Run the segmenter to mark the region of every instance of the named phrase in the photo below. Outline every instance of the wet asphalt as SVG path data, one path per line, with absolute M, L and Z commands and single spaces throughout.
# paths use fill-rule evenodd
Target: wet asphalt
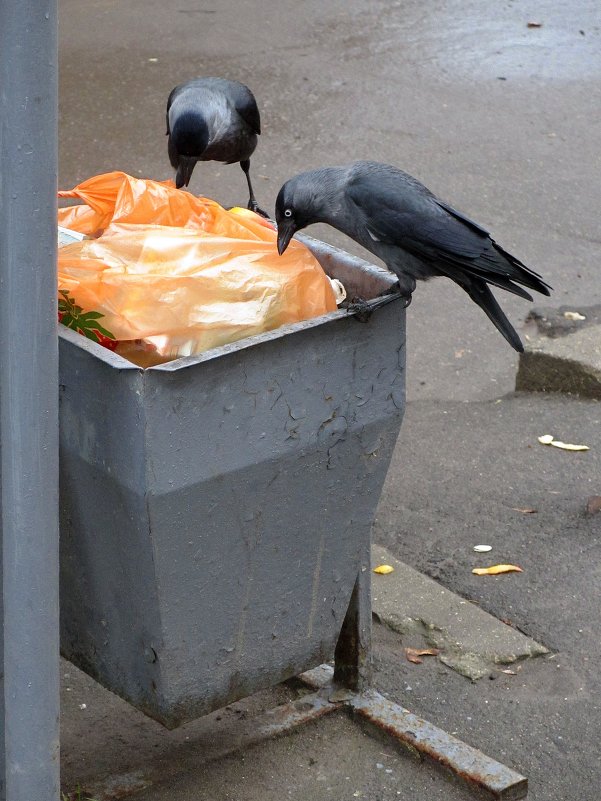
M 550 0 L 396 2 L 285 0 L 271 7 L 254 0 L 193 2 L 60 0 L 60 187 L 66 189 L 94 174 L 112 170 L 161 179 L 173 176 L 167 157 L 164 118 L 166 97 L 173 85 L 195 75 L 219 75 L 244 81 L 253 89 L 262 111 L 263 134 L 250 166 L 258 202 L 270 212 L 282 181 L 301 170 L 363 158 L 387 161 L 409 171 L 445 200 L 489 228 L 498 242 L 538 272 L 554 287 L 551 304 L 577 308 L 601 303 L 599 207 L 601 176 L 601 19 L 597 2 L 582 0 L 564 6 Z M 601 406 L 589 400 L 513 394 L 517 356 L 460 289 L 441 279 L 419 287 L 407 315 L 407 414 L 380 505 L 374 536 L 398 557 L 534 637 L 552 650 L 552 657 L 525 663 L 517 675 L 472 683 L 432 662 L 417 667 L 403 662 L 393 639 L 386 631 L 376 630 L 376 683 L 387 694 L 529 776 L 533 801 L 594 800 L 601 782 L 599 595 L 601 518 L 584 514 L 587 496 L 601 493 Z M 203 164 L 196 168 L 190 189 L 232 206 L 246 202 L 246 182 L 238 165 Z M 481 580 L 472 575 L 474 543 L 488 540 L 501 561 L 518 561 L 525 573 Z M 587 454 L 561 453 L 539 445 L 536 436 L 545 433 L 591 445 Z M 499 301 L 518 330 L 532 304 L 498 292 Z M 330 229 L 318 225 L 308 232 L 360 255 L 360 248 Z M 432 797 L 412 772 L 412 787 L 403 786 L 402 798 Z M 535 508 L 537 513 L 521 514 L 514 508 Z

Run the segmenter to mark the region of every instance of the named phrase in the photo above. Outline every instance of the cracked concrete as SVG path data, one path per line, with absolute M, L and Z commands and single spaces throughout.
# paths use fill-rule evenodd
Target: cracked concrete
M 386 575 L 374 575 L 372 582 L 373 613 L 380 621 L 412 642 L 417 638 L 440 650 L 439 660 L 459 673 L 474 681 L 491 674 L 499 665 L 509 665 L 519 661 L 549 653 L 547 648 L 479 608 L 476 604 L 464 599 L 397 559 L 385 548 L 374 544 L 372 548 L 372 565 L 388 564 L 394 567 L 394 572 Z

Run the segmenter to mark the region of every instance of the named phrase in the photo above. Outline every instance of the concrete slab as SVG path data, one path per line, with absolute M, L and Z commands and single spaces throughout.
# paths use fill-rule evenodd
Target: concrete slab
M 441 662 L 474 681 L 488 675 L 501 665 L 508 665 L 529 658 L 549 653 L 547 648 L 500 621 L 471 602 L 446 589 L 435 581 L 398 560 L 385 548 L 374 544 L 372 551 L 372 565 L 390 564 L 395 571 L 386 575 L 373 575 L 373 612 L 380 621 L 399 633 L 412 639 L 420 638 L 429 646 L 439 649 Z
M 516 390 L 525 391 L 563 392 L 586 398 L 601 399 L 601 324 L 586 324 L 587 320 L 571 322 L 568 328 L 560 322 L 561 328 L 550 323 L 549 318 L 544 318 L 542 332 L 531 334 L 525 344 L 525 351 L 520 355 L 518 372 L 516 378 Z M 556 316 L 562 321 L 562 314 Z

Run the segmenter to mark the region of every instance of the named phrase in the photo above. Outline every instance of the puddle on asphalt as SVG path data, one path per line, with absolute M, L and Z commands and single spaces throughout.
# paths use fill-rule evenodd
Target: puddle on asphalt
M 348 27 L 342 26 L 339 18 L 335 27 L 324 26 L 329 41 L 335 29 L 339 41 L 338 58 L 345 61 L 361 58 L 392 59 L 449 77 L 484 81 L 492 78 L 570 81 L 601 77 L 601 20 L 597 2 L 583 2 L 577 7 L 559 5 L 553 0 L 535 0 L 527 6 L 513 0 L 498 3 L 458 0 L 435 0 L 425 5 L 417 0 L 374 4 L 348 20 Z

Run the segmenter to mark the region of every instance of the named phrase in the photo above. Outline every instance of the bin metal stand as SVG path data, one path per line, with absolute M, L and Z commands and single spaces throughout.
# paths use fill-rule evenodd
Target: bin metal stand
M 333 713 L 344 711 L 372 732 L 381 735 L 444 769 L 465 782 L 481 797 L 504 801 L 517 801 L 526 797 L 528 792 L 527 778 L 388 699 L 369 687 L 371 637 L 370 575 L 368 570 L 359 573 L 336 648 L 334 668 L 324 664 L 297 677 L 314 692 L 266 711 L 238 725 L 235 738 L 231 743 L 218 742 L 205 756 L 206 761 L 220 759 L 263 740 L 287 734 L 298 726 Z
M 1 0 L 0 7 L 0 518 L 2 572 L 0 650 L 2 654 L 2 674 L 0 743 L 0 798 L 9 801 L 50 801 L 59 797 L 58 515 L 58 450 L 56 257 L 57 123 L 57 0 Z

